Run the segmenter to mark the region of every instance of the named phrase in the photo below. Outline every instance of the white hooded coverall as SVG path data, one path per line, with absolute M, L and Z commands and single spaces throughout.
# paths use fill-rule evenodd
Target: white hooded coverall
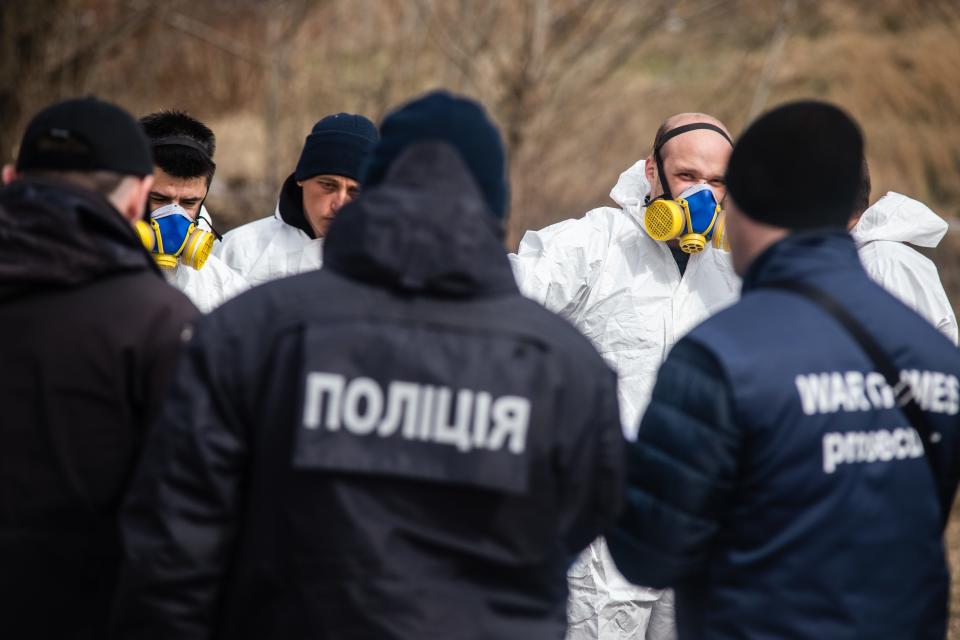
M 216 247 L 220 242 L 215 240 L 214 253 L 210 255 L 202 268 L 197 270 L 178 262 L 176 267 L 170 270 L 162 269 L 167 282 L 185 294 L 201 312 L 208 313 L 221 304 L 244 291 L 250 286 L 244 278 L 215 255 Z M 204 231 L 212 231 L 204 218 L 210 219 L 207 210 L 202 205 L 198 225 Z
M 958 327 L 955 315 L 939 277 L 935 263 L 905 243 L 932 248 L 937 246 L 947 231 L 949 225 L 935 213 L 920 202 L 898 193 L 889 192 L 865 211 L 851 232 L 858 248 L 861 261 L 870 277 L 904 303 L 926 318 L 955 344 L 958 344 Z
M 254 221 L 232 230 L 226 234 L 216 253 L 225 263 L 235 270 L 253 286 L 272 280 L 320 268 L 322 264 L 323 238 L 312 239 L 304 231 L 285 222 L 281 217 L 278 206 L 273 216 Z
M 603 207 L 589 211 L 584 217 L 560 222 L 539 231 L 527 231 L 516 254 L 509 256 L 522 293 L 572 321 L 592 342 L 608 363 L 618 371 L 621 417 L 627 438 L 634 439 L 640 418 L 649 401 L 657 370 L 671 347 L 694 326 L 736 300 L 741 286 L 727 253 L 708 246 L 704 252 L 691 256 L 683 277 L 667 244 L 650 239 L 643 227 L 644 199 L 651 189 L 644 175 L 645 161 L 639 161 L 622 174 L 609 196 L 622 208 Z M 603 538 L 598 538 L 577 560 L 568 573 L 570 596 L 568 607 L 568 640 L 645 638 L 659 640 L 675 637 L 671 595 L 668 591 L 655 612 L 654 605 L 664 592 L 630 584 L 616 569 Z

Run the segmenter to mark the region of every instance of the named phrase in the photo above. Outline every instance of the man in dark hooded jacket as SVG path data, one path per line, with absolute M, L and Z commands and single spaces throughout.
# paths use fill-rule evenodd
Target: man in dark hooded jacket
M 180 335 L 198 312 L 184 296 L 167 285 L 134 230 L 133 222 L 141 218 L 153 178 L 149 146 L 139 124 L 119 107 L 92 99 L 66 101 L 39 112 L 26 128 L 15 167 L 4 167 L 4 187 L 0 194 L 0 394 L 0 600 L 2 635 L 11 638 L 103 638 L 121 556 L 115 515 L 148 420 L 163 394 L 180 346 Z
M 624 575 L 640 584 L 675 588 L 680 639 L 729 640 L 744 638 L 839 639 L 941 639 L 945 636 L 949 580 L 941 537 L 960 473 L 960 353 L 942 333 L 875 283 L 866 273 L 846 228 L 861 181 L 863 142 L 858 126 L 840 109 L 822 102 L 799 102 L 778 107 L 752 124 L 736 143 L 726 174 L 728 191 L 727 228 L 735 270 L 744 277 L 742 301 L 704 322 L 676 345 L 661 368 L 637 441 L 628 445 L 629 497 L 622 522 L 606 536 L 614 559 Z
M 333 221 L 328 234 L 324 269 L 270 283 L 233 299 L 200 323 L 138 473 L 122 519 L 128 554 L 118 599 L 117 630 L 125 638 L 494 638 L 559 639 L 564 636 L 567 565 L 617 514 L 621 497 L 622 447 L 614 374 L 573 326 L 520 295 L 502 245 L 502 220 L 508 202 L 504 153 L 498 132 L 477 103 L 435 92 L 404 106 L 385 120 L 362 196 Z

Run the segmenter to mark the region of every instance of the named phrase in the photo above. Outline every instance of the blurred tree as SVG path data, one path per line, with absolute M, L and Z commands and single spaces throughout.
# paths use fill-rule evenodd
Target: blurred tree
M 0 161 L 11 161 L 21 133 L 16 125 L 36 109 L 61 98 L 85 92 L 90 76 L 95 74 L 102 60 L 115 49 L 128 46 L 147 23 L 151 15 L 150 5 L 130 6 L 111 1 L 91 2 L 87 0 L 46 0 L 39 2 L 13 0 L 0 3 L 0 123 Z
M 529 210 L 545 203 L 544 157 L 551 157 L 559 138 L 556 132 L 572 130 L 577 114 L 598 108 L 594 98 L 629 62 L 678 3 L 665 0 L 626 3 L 615 0 L 527 0 L 520 2 L 505 0 L 488 2 L 420 0 L 416 3 L 433 41 L 456 71 L 452 87 L 473 94 L 489 106 L 501 125 L 510 154 L 514 207 Z

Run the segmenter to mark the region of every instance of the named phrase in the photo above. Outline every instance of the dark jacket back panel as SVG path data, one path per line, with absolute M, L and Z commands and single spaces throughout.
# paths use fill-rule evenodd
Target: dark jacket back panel
M 159 404 L 180 345 L 180 331 L 197 313 L 188 300 L 164 282 L 125 221 L 100 198 L 59 185 L 21 182 L 10 185 L 0 195 L 0 364 L 0 549 L 0 596 L 4 633 L 16 637 L 103 637 L 121 553 L 115 515 L 151 412 Z

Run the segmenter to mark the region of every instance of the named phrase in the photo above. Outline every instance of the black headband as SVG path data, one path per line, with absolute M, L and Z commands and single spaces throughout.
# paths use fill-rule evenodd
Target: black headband
M 734 144 L 728 134 L 721 128 L 715 125 L 707 123 L 690 123 L 692 124 L 683 125 L 670 130 L 664 134 L 654 152 L 659 152 L 666 142 L 678 135 L 694 130 L 709 130 L 717 132 L 725 138 L 732 147 Z
M 216 166 L 206 148 L 198 141 L 188 136 L 180 135 L 174 135 L 149 140 L 152 148 L 164 146 L 180 146 L 190 148 L 197 151 L 211 164 L 213 168 L 207 182 L 208 187 L 213 176 Z M 213 227 L 211 219 L 205 219 L 218 241 L 222 239 L 222 235 Z M 203 206 L 207 196 L 205 194 L 198 210 L 198 220 L 200 217 L 200 212 L 203 211 Z M 149 201 L 147 207 L 148 211 L 145 217 L 149 218 Z
M 212 161 L 208 150 L 198 141 L 188 136 L 177 135 L 158 138 L 149 140 L 152 147 L 169 146 L 181 146 L 190 148 L 199 152 L 208 160 Z
M 734 144 L 728 134 L 722 129 L 714 124 L 702 123 L 693 123 L 677 127 L 665 133 L 656 146 L 654 150 L 654 157 L 656 162 L 658 174 L 665 198 L 672 199 L 672 195 L 664 173 L 663 165 L 660 153 L 660 149 L 671 139 L 684 133 L 695 130 L 710 130 L 720 134 L 732 147 Z

